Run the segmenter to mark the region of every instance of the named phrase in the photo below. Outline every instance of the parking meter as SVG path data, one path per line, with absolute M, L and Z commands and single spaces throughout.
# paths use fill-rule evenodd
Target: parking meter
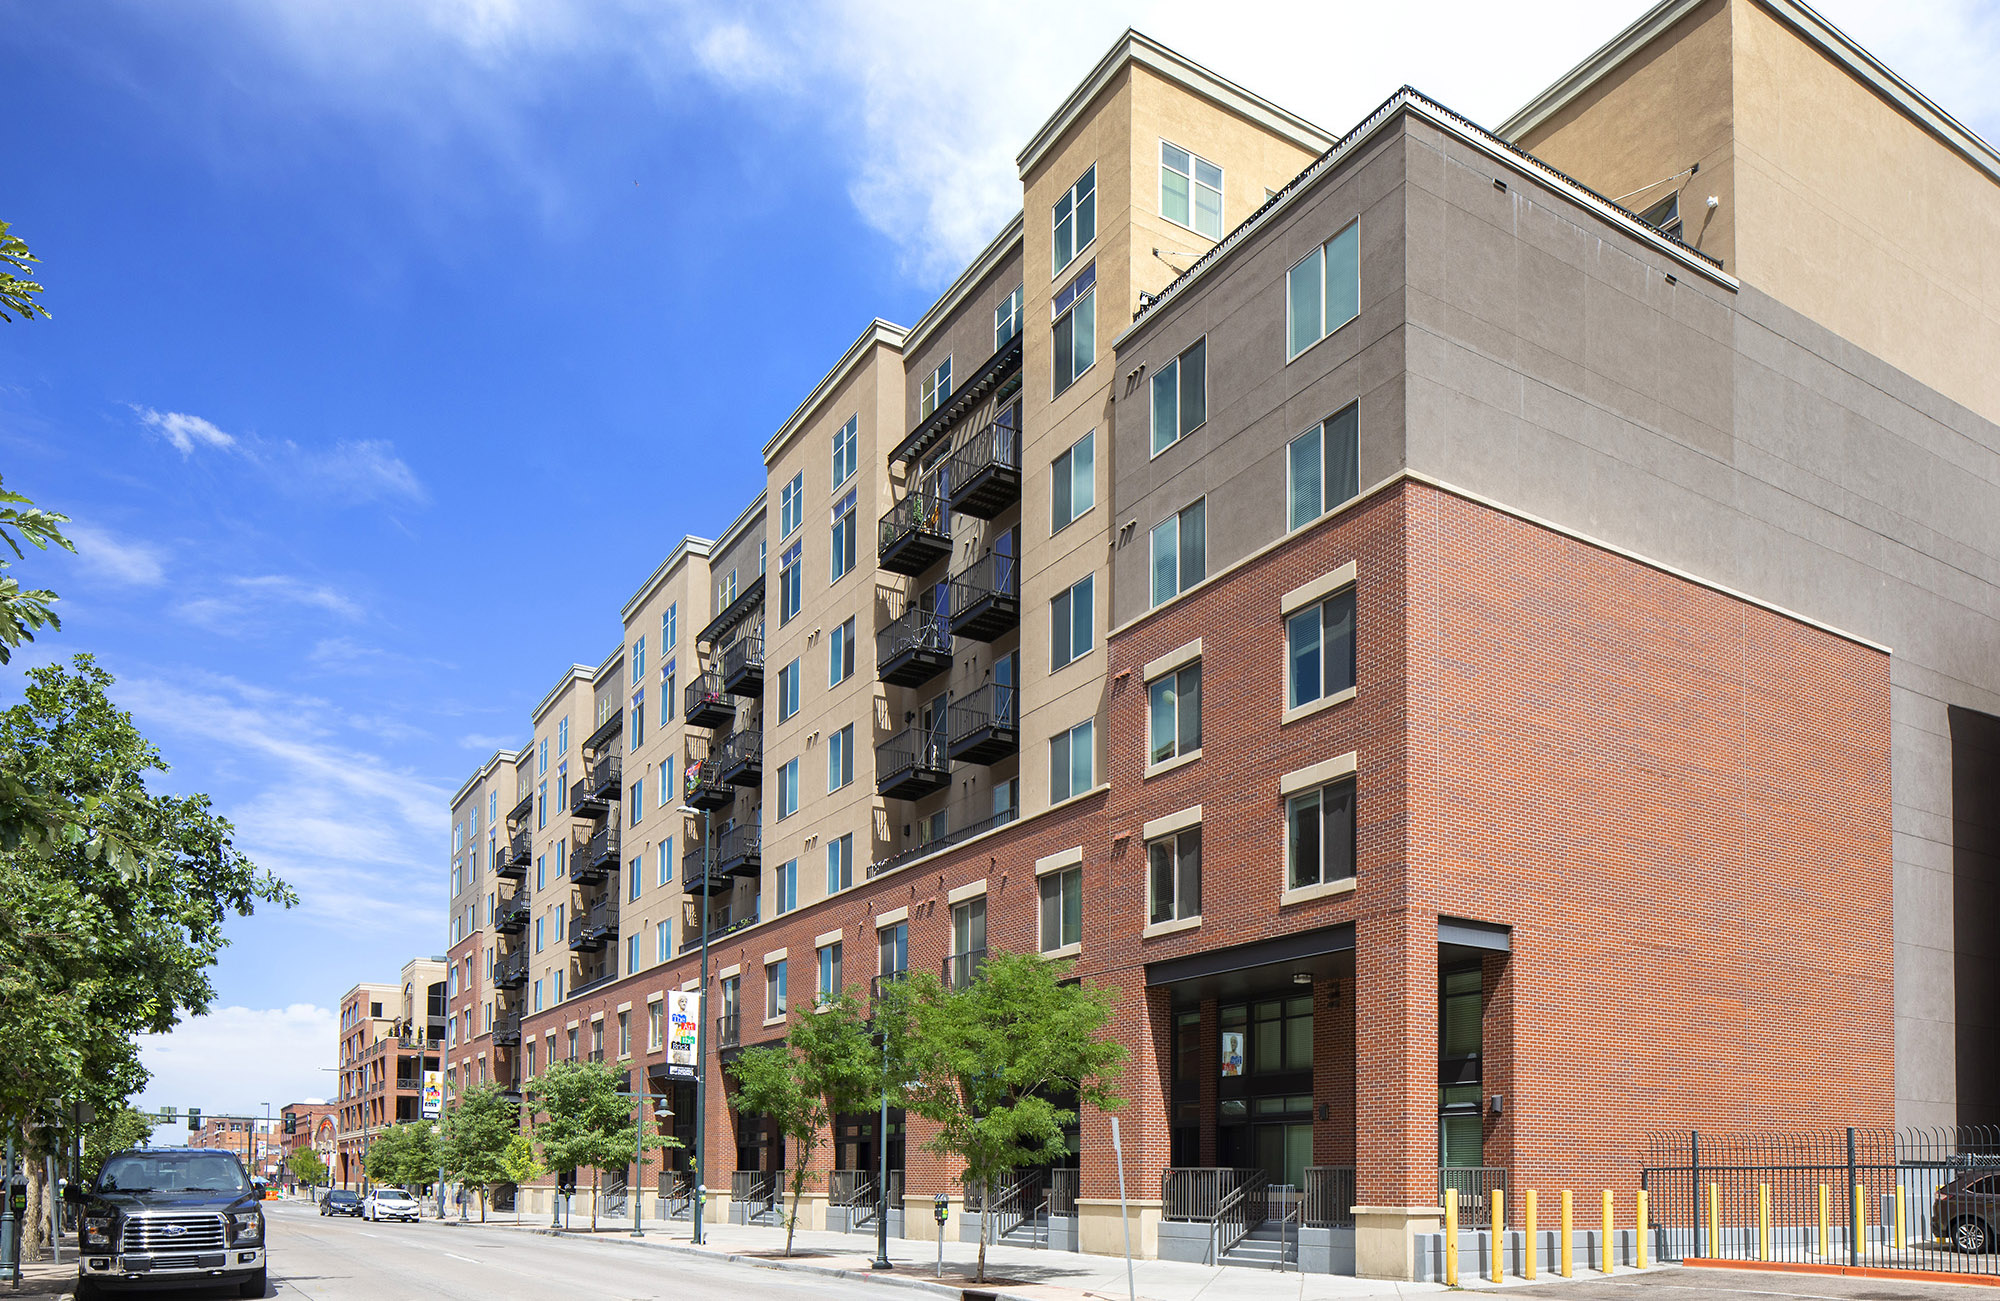
M 938 1242 L 937 1277 L 942 1279 L 942 1268 L 943 1248 L 945 1237 L 945 1226 L 949 1213 L 949 1197 L 944 1194 L 935 1194 L 933 1204 L 934 1216 L 938 1225 Z

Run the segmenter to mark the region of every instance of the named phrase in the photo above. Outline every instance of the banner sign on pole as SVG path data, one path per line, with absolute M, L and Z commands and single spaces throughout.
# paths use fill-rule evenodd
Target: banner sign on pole
M 423 1072 L 423 1084 L 421 1104 L 421 1117 L 428 1120 L 436 1120 L 441 1117 L 443 1105 L 444 1079 L 442 1071 L 432 1070 Z
M 673 991 L 666 995 L 668 1022 L 668 1077 L 676 1079 L 695 1079 L 697 1065 L 697 1042 L 701 1011 L 701 994 L 690 991 Z

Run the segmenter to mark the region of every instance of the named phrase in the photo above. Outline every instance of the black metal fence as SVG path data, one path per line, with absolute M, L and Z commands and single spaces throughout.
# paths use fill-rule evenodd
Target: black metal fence
M 1901 1130 L 1865 1129 L 1766 1135 L 1655 1135 L 1642 1181 L 1662 1248 L 1670 1257 L 1803 1263 L 2000 1275 L 2000 1127 Z

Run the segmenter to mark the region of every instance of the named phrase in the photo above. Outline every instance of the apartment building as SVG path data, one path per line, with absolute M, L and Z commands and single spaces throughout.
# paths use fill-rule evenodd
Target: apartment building
M 378 1134 L 392 1125 L 420 1118 L 423 1072 L 439 1069 L 448 1029 L 450 1000 L 446 957 L 412 959 L 404 964 L 397 984 L 356 984 L 341 999 L 339 1026 L 339 1094 L 336 1104 L 339 1119 L 333 1176 L 340 1186 L 353 1187 L 364 1181 L 366 1151 Z
M 569 681 L 629 770 L 548 837 L 626 836 L 604 966 L 575 966 L 523 1015 L 547 1061 L 590 1054 L 629 1064 L 692 1140 L 692 1091 L 667 1071 L 656 1016 L 666 991 L 706 988 L 711 1082 L 744 1045 L 775 1042 L 815 994 L 929 970 L 964 983 L 993 950 L 1044 952 L 1116 994 L 1135 1251 L 1199 1259 L 1208 1241 L 1202 1190 L 1252 1178 L 1297 1190 L 1313 1267 L 1412 1278 L 1454 1180 L 1630 1187 L 1648 1130 L 1984 1121 L 1994 1115 L 1992 790 L 1999 771 L 2000 406 L 1974 356 L 2000 342 L 1982 284 L 2000 216 L 2000 156 L 1810 12 L 1785 0 L 1667 0 L 1495 133 L 1406 88 L 1345 133 L 1327 133 L 1134 32 L 1123 37 L 1019 154 L 1024 208 L 910 330 L 872 320 L 764 445 L 765 490 L 711 545 L 687 538 L 625 607 L 620 649 Z M 1083 1114 L 1070 1153 L 1009 1194 L 1045 1209 L 1049 1243 L 1111 1252 L 1124 1242 L 1107 1116 Z M 878 1171 L 873 1117 L 838 1118 L 806 1221 L 839 1227 L 857 1214 L 830 1194 L 886 1177 L 900 1198 L 962 1193 L 917 1120 L 892 1114 L 889 1170 Z M 712 1214 L 756 1215 L 784 1138 L 710 1094 L 704 1133 Z M 705 602 L 685 638 L 658 628 L 661 600 Z M 1893 211 L 1861 174 L 1890 175 L 1925 202 Z M 659 784 L 677 755 L 679 804 Z
M 282 1109 L 280 1120 L 282 1177 L 289 1186 L 298 1182 L 292 1162 L 298 1151 L 310 1150 L 320 1157 L 330 1172 L 335 1169 L 335 1137 L 337 1133 L 337 1104 L 312 1101 L 288 1104 Z

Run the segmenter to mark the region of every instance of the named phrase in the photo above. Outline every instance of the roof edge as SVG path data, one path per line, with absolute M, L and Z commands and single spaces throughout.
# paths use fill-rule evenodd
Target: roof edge
M 554 704 L 557 696 L 565 689 L 579 680 L 589 683 L 595 670 L 592 666 L 574 662 L 543 697 L 531 713 L 531 720 L 537 724 Z
M 670 552 L 620 609 L 621 621 L 629 623 L 634 611 L 645 604 L 671 573 L 691 555 L 707 557 L 713 544 L 712 540 L 685 534 Z
M 516 750 L 496 749 L 488 758 L 475 768 L 473 772 L 461 785 L 451 798 L 450 806 L 455 809 L 473 786 L 484 780 L 504 763 L 516 762 L 524 751 Z
M 844 380 L 872 347 L 882 343 L 900 349 L 907 333 L 903 328 L 878 317 L 872 319 L 838 361 L 814 387 L 763 446 L 762 455 L 767 466 L 779 450 L 798 432 L 831 392 Z
M 719 556 L 737 541 L 752 519 L 767 508 L 768 488 L 759 490 L 755 497 L 723 531 L 711 545 L 709 554 L 711 559 Z
M 919 349 L 951 313 L 966 299 L 981 280 L 994 269 L 1024 236 L 1024 211 L 1015 215 L 905 334 L 901 345 L 906 355 Z

